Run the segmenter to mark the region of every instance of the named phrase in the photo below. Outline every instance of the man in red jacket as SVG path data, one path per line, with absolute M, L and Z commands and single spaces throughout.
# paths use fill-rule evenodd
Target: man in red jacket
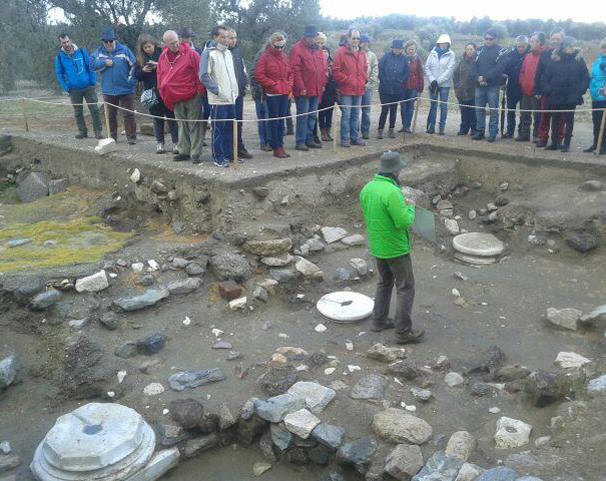
M 328 79 L 328 64 L 327 59 L 315 40 L 318 35 L 316 27 L 310 25 L 305 27 L 304 36 L 293 46 L 289 58 L 294 80 L 293 91 L 297 108 L 296 129 L 296 149 L 306 151 L 310 148 L 321 148 L 322 144 L 314 141 L 313 135 L 317 118 L 318 105 Z
M 348 43 L 338 49 L 333 60 L 332 73 L 337 85 L 337 89 L 342 113 L 340 138 L 342 147 L 349 147 L 353 145 L 366 146 L 365 142 L 359 139 L 359 124 L 362 98 L 368 78 L 366 54 L 360 48 L 360 32 L 352 28 L 348 33 Z
M 175 112 L 175 116 L 178 121 L 179 131 L 178 154 L 172 159 L 176 161 L 185 161 L 191 159 L 194 164 L 200 164 L 203 142 L 201 123 L 196 121 L 201 119 L 202 96 L 204 89 L 198 77 L 200 55 L 185 42 L 180 43 L 176 31 L 169 30 L 164 33 L 163 40 L 167 46 L 159 57 L 157 69 L 158 88 L 162 99 L 167 107 Z
M 545 49 L 546 35 L 542 32 L 534 32 L 529 41 L 530 47 L 530 51 L 524 58 L 519 76 L 519 82 L 521 89 L 522 97 L 520 105 L 520 110 L 538 110 L 539 105 L 539 101 L 536 95 L 536 74 L 541 55 Z M 530 141 L 530 129 L 531 123 L 533 123 L 533 139 L 538 137 L 539 112 L 534 112 L 531 116 L 531 112 L 522 112 L 520 122 L 519 134 L 515 141 Z M 532 122 L 532 115 L 534 118 L 534 122 Z

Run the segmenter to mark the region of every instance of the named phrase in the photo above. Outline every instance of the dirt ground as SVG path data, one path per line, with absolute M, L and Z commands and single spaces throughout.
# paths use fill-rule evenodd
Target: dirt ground
M 82 329 L 110 358 L 116 346 L 159 330 L 169 337 L 165 348 L 155 356 L 161 363 L 145 375 L 137 368 L 150 358 L 140 356 L 127 360 L 113 359 L 117 368 L 128 372 L 118 401 L 136 409 L 153 423 L 169 418 L 162 412 L 174 398 L 195 397 L 211 410 L 226 400 L 235 412 L 247 398 L 266 397 L 257 382 L 272 354 L 281 346 L 303 347 L 309 354 L 321 352 L 338 359 L 337 371 L 327 377 L 322 366 L 299 372 L 301 379 L 313 379 L 326 386 L 339 379 L 350 387 L 365 374 L 385 372 L 386 365 L 367 359 L 364 354 L 376 341 L 392 346 L 392 332 L 370 333 L 368 320 L 352 325 L 339 325 L 322 318 L 314 304 L 326 292 L 344 288 L 335 278 L 336 268 L 346 267 L 350 258 L 364 258 L 373 266 L 365 246 L 331 250 L 308 257 L 326 274 L 323 282 L 300 282 L 283 287 L 265 303 L 254 302 L 254 310 L 231 312 L 217 294 L 217 279 L 207 272 L 203 286 L 193 294 L 171 298 L 148 310 L 119 314 L 119 329 L 110 332 L 94 321 Z M 544 319 L 546 307 L 574 307 L 586 312 L 606 302 L 606 252 L 603 247 L 583 256 L 568 247 L 558 232 L 544 234 L 557 243 L 554 249 L 528 244 L 529 226 L 506 230 L 467 220 L 467 211 L 495 200 L 495 177 L 482 188 L 452 199 L 462 228 L 494 231 L 508 246 L 505 260 L 479 269 L 453 261 L 446 237 L 444 250 L 415 237 L 413 251 L 416 286 L 414 322 L 427 331 L 424 343 L 406 347 L 407 356 L 420 368 L 433 364 L 440 354 L 448 357 L 453 371 L 464 373 L 477 364 L 490 345 L 497 345 L 507 354 L 506 364 L 516 364 L 551 371 L 558 352 L 571 350 L 592 360 L 587 372 L 590 379 L 604 373 L 604 325 L 574 332 L 549 328 Z M 388 405 L 415 404 L 417 415 L 432 424 L 435 438 L 422 448 L 425 459 L 442 448 L 452 432 L 465 429 L 477 437 L 478 447 L 470 460 L 485 467 L 495 466 L 517 451 L 530 454 L 536 462 L 523 469 L 545 481 L 603 480 L 606 464 L 599 453 L 603 450 L 606 413 L 604 400 L 587 400 L 579 389 L 576 398 L 537 409 L 520 393 L 500 392 L 493 396 L 475 397 L 468 388 L 448 388 L 443 381 L 444 371 L 428 373 L 433 399 L 425 405 L 414 399 L 409 388 L 417 384 L 395 382 L 391 376 L 384 403 L 353 400 L 348 389 L 339 390 L 335 400 L 321 416 L 323 420 L 346 427 L 348 441 L 369 434 L 372 416 Z M 66 398 L 62 384 L 64 348 L 80 336 L 55 312 L 39 314 L 12 308 L 0 318 L 0 354 L 17 351 L 25 367 L 22 382 L 0 394 L 0 441 L 9 440 L 24 462 L 17 472 L 19 480 L 32 480 L 27 467 L 33 451 L 58 416 L 87 401 Z M 180 464 L 165 479 L 191 481 L 205 477 L 214 480 L 253 479 L 252 464 L 263 459 L 259 449 L 227 445 Z M 149 221 L 122 249 L 105 256 L 109 262 L 124 259 L 129 262 L 166 259 L 173 251 L 204 240 L 167 234 L 165 227 Z M 513 202 L 528 201 L 552 210 L 569 212 L 560 222 L 573 225 L 575 220 L 565 202 L 555 201 L 558 192 L 566 192 L 576 205 L 577 180 L 563 179 L 559 190 L 534 179 L 514 178 L 515 165 L 510 171 L 512 186 L 507 194 Z M 254 221 L 289 223 L 295 213 L 311 228 L 314 224 L 340 226 L 352 233 L 364 233 L 357 205 L 349 198 L 341 203 L 303 213 L 293 209 Z M 501 414 L 532 424 L 531 444 L 519 450 L 496 450 L 493 439 L 496 421 Z M 169 390 L 165 380 L 177 369 L 223 368 L 227 380 L 180 394 Z M 129 270 L 123 270 L 100 295 L 65 294 L 77 312 L 80 307 L 144 291 Z M 263 480 L 316 480 L 327 468 L 291 465 L 282 460 L 263 476 Z M 481 142 L 487 156 L 514 151 L 531 156 L 530 147 L 503 141 L 492 146 Z M 243 356 L 228 362 L 225 351 L 211 349 L 214 342 L 213 327 L 224 331 L 222 338 Z M 377 276 L 373 274 L 345 285 L 373 297 Z M 462 150 L 472 141 L 454 136 L 434 137 L 430 141 Z M 186 277 L 182 270 L 153 273 L 155 286 Z M 143 388 L 154 381 L 165 384 L 166 392 L 153 398 L 143 394 Z M 46 278 L 59 280 L 76 275 L 60 269 L 41 271 Z M 590 217 L 600 219 L 603 197 L 596 192 Z M 271 159 L 263 156 L 256 167 L 250 162 L 241 169 L 271 169 Z M 581 164 L 587 157 L 577 151 L 585 145 L 575 141 L 575 152 L 568 157 Z M 534 440 L 549 434 L 553 439 L 547 446 L 535 447 Z M 563 427 L 551 429 L 551 418 L 563 415 Z M 104 262 L 81 266 L 81 271 L 95 272 Z M 465 302 L 454 304 L 453 287 L 459 290 Z M 149 139 L 136 147 L 150 153 L 153 144 Z M 65 220 L 69 212 L 54 211 L 54 220 Z M 489 165 L 484 173 L 477 170 L 478 179 L 494 174 Z M 319 334 L 313 328 L 323 322 L 329 330 Z M 246 294 L 251 294 L 256 282 L 246 282 Z M 561 160 L 562 153 L 549 153 L 544 157 Z M 345 366 L 358 365 L 362 369 L 351 374 Z M 502 410 L 498 417 L 487 410 L 496 406 Z M 0 209 L 11 210 L 6 196 Z M 467 281 L 454 277 L 455 272 L 463 273 Z M 261 270 L 253 279 L 268 277 Z M 190 326 L 182 324 L 186 316 L 192 320 Z M 587 181 L 581 167 L 579 178 Z M 552 179 L 545 166 L 545 179 Z M 4 284 L 19 282 L 13 277 Z M 515 192 L 514 183 L 524 188 Z

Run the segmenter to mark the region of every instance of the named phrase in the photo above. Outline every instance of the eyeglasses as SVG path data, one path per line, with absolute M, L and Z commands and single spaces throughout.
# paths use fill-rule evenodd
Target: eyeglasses
M 360 40 L 360 37 L 351 37 L 351 40 Z
M 110 44 L 114 42 L 114 40 L 103 40 L 102 42 L 106 44 Z

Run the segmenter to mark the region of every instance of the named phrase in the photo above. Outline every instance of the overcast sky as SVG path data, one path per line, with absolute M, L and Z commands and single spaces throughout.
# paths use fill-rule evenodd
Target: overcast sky
M 474 16 L 480 17 L 487 16 L 497 20 L 512 18 L 531 18 L 564 20 L 569 18 L 581 22 L 591 22 L 604 21 L 604 17 L 597 14 L 597 7 L 601 0 L 576 0 L 572 2 L 548 2 L 544 0 L 501 0 L 473 1 L 463 0 L 320 0 L 322 14 L 345 19 L 351 19 L 361 16 L 381 16 L 393 13 L 408 14 L 420 16 L 453 16 L 460 20 L 467 20 Z

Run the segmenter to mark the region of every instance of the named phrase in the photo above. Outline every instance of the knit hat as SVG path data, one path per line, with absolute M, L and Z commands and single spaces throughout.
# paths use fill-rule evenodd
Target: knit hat
M 436 42 L 436 44 L 445 43 L 449 43 L 447 44 L 451 45 L 451 40 L 449 35 L 447 34 L 441 34 Z
M 407 166 L 407 162 L 401 158 L 400 152 L 386 151 L 381 155 L 380 160 L 380 167 L 379 171 L 385 173 L 393 173 L 401 170 Z
M 109 41 L 116 40 L 116 36 L 113 28 L 111 27 L 107 27 L 102 31 L 101 40 L 104 41 Z
M 361 34 L 360 39 L 360 43 L 370 43 L 370 39 L 369 35 L 365 34 Z
M 404 47 L 404 43 L 402 39 L 394 39 L 392 42 L 391 48 L 394 49 L 403 49 Z
M 305 28 L 304 33 L 304 37 L 315 37 L 319 34 L 318 33 L 316 26 L 312 25 L 307 25 Z
M 182 27 L 179 31 L 178 33 L 179 37 L 184 38 L 193 38 L 197 36 L 191 27 Z

